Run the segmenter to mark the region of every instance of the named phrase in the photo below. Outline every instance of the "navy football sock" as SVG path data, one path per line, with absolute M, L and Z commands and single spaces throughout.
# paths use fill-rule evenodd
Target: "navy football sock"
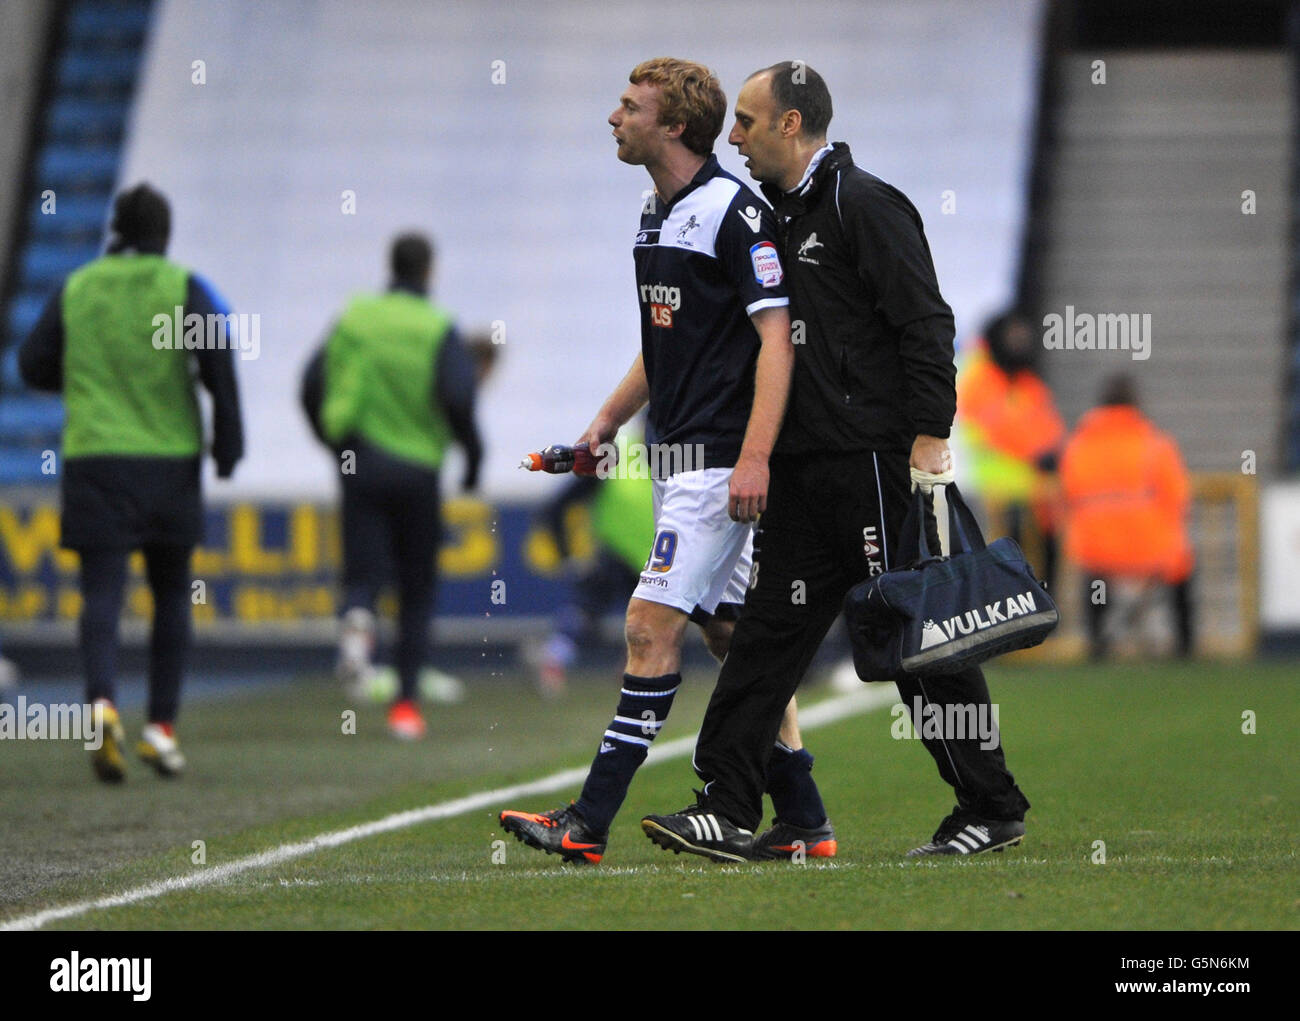
M 681 678 L 680 672 L 653 678 L 638 677 L 625 673 L 616 716 L 607 729 L 575 807 L 588 826 L 598 834 L 606 833 L 624 800 L 634 774 L 646 757 L 650 746 L 668 715 Z
M 805 749 L 793 750 L 778 741 L 769 761 L 767 777 L 768 792 L 772 799 L 777 818 L 782 822 L 806 829 L 814 829 L 826 822 L 827 816 L 819 791 L 811 773 L 814 757 Z

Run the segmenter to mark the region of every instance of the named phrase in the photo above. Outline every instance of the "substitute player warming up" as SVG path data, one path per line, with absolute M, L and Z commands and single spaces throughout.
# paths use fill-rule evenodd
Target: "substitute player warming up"
M 172 218 L 166 197 L 143 183 L 116 196 L 107 253 L 71 274 L 47 306 L 19 353 L 20 370 L 30 386 L 63 394 L 66 417 L 62 438 L 61 545 L 79 553 L 82 605 L 79 636 L 88 698 L 101 718 L 105 737 L 90 759 L 97 778 L 113 784 L 126 778 L 125 735 L 115 704 L 118 633 L 131 551 L 141 549 L 154 604 L 149 653 L 147 721 L 136 747 L 137 754 L 162 777 L 177 776 L 186 765 L 175 731 L 186 659 L 191 645 L 190 567 L 193 550 L 202 536 L 201 461 L 204 445 L 195 375 L 212 397 L 212 455 L 219 479 L 229 478 L 243 454 L 243 436 L 232 350 L 239 338 L 228 333 L 230 311 L 201 276 L 165 258 Z M 188 350 L 193 315 L 210 327 L 197 349 Z

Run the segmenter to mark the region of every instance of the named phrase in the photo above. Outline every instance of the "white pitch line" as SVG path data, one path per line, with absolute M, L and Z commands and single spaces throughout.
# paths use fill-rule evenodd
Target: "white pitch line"
M 499 802 L 551 792 L 583 782 L 589 769 L 585 766 L 556 773 L 539 779 L 397 813 L 374 821 L 318 835 L 309 840 L 287 844 L 200 871 L 140 886 L 122 893 L 48 909 L 0 923 L 0 931 L 38 929 L 51 922 L 82 915 L 89 912 L 130 905 L 178 891 L 210 886 L 250 870 L 273 866 L 329 848 L 427 822 L 443 820 L 492 806 Z M 897 695 L 893 685 L 873 685 L 851 694 L 833 698 L 800 711 L 800 729 L 809 730 L 897 702 Z M 647 765 L 689 755 L 696 743 L 695 735 L 652 746 L 647 758 Z

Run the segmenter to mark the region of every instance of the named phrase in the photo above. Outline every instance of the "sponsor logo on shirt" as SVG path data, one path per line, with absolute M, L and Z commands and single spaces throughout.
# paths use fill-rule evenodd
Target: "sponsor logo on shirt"
M 660 284 L 641 284 L 640 289 L 640 301 L 668 305 L 674 312 L 681 309 L 681 293 L 679 287 Z
M 681 309 L 681 293 L 679 287 L 659 284 L 642 284 L 640 288 L 641 301 L 650 305 L 650 320 L 652 325 L 663 328 L 673 328 L 673 313 Z
M 756 281 L 765 288 L 779 287 L 783 279 L 783 269 L 775 246 L 769 241 L 761 241 L 749 249 Z
M 752 205 L 744 208 L 743 210 L 737 209 L 737 214 L 741 217 L 754 233 L 759 233 L 761 225 L 761 212 Z

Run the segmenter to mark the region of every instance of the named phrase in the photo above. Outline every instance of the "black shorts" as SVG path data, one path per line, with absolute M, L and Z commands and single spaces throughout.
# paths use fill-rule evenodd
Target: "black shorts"
M 697 605 L 689 616 L 689 621 L 702 627 L 707 626 L 710 621 L 715 620 L 726 622 L 734 622 L 739 619 L 743 605 L 739 603 L 720 602 L 712 613 L 707 612 Z
M 374 445 L 353 436 L 344 445 L 356 453 L 355 472 L 341 475 L 342 499 L 343 580 L 345 586 L 359 585 L 377 588 L 405 579 L 418 588 L 430 584 L 436 575 L 436 560 L 443 535 L 439 472 L 395 457 Z
M 61 546 L 71 549 L 135 549 L 147 544 L 196 546 L 202 538 L 202 518 L 200 457 L 93 456 L 64 459 L 62 482 Z

